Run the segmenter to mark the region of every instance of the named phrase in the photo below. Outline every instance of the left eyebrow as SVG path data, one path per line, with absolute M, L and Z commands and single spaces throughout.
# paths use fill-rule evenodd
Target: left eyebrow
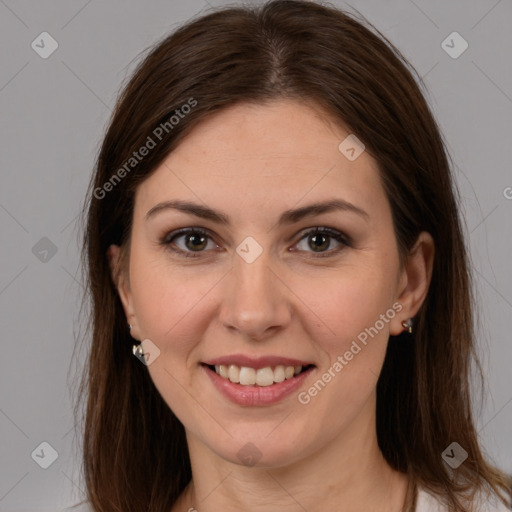
M 315 203 L 296 209 L 287 210 L 282 213 L 278 222 L 279 225 L 296 223 L 304 218 L 322 214 L 337 210 L 340 211 L 352 212 L 362 217 L 367 221 L 369 220 L 369 215 L 366 211 L 347 201 L 342 199 L 334 199 L 332 200 Z
M 333 199 L 331 200 L 314 203 L 300 208 L 287 210 L 282 213 L 277 224 L 280 225 L 291 224 L 296 223 L 305 218 L 338 210 L 357 214 L 367 221 L 369 220 L 369 214 L 359 207 L 343 199 Z M 186 213 L 224 225 L 230 226 L 231 222 L 228 216 L 224 213 L 210 208 L 200 204 L 187 201 L 175 200 L 159 203 L 148 211 L 145 217 L 146 221 L 157 214 L 170 209 L 177 210 Z

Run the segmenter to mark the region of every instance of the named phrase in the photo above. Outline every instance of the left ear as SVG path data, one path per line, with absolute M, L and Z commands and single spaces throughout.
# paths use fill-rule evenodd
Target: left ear
M 419 310 L 427 294 L 431 280 L 435 250 L 435 245 L 432 236 L 427 232 L 423 231 L 419 235 L 409 254 L 399 279 L 399 283 L 396 301 L 402 305 L 402 309 L 398 315 L 391 321 L 390 330 L 390 335 L 397 335 L 404 331 L 402 322 L 414 317 Z

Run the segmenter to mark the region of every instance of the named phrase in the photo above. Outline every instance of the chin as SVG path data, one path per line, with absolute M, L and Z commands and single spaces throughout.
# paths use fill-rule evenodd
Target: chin
M 304 444 L 297 442 L 293 436 L 287 435 L 285 440 L 277 436 L 271 440 L 272 435 L 265 437 L 266 434 L 261 435 L 261 430 L 253 436 L 248 434 L 239 439 L 233 439 L 224 447 L 220 447 L 216 445 L 214 451 L 222 458 L 234 464 L 242 466 L 260 468 L 273 468 L 284 467 L 294 463 L 301 459 L 304 455 Z M 297 450 L 297 446 L 301 446 L 301 451 Z

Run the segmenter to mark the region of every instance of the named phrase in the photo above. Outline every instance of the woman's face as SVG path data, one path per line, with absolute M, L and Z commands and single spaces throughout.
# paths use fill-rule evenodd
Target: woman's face
M 397 334 L 405 330 L 400 323 L 416 313 L 422 292 L 412 290 L 414 283 L 400 269 L 390 207 L 379 178 L 376 162 L 349 139 L 338 148 L 350 133 L 318 116 L 312 108 L 288 99 L 262 105 L 241 104 L 220 112 L 198 126 L 136 191 L 127 280 L 122 280 L 119 289 L 134 339 L 145 340 L 151 362 L 147 368 L 158 391 L 185 427 L 187 436 L 221 457 L 239 464 L 274 466 L 286 465 L 314 453 L 337 439 L 353 440 L 374 428 L 376 383 L 383 363 L 389 334 Z M 323 211 L 301 210 L 318 203 L 337 201 L 340 206 Z M 195 211 L 181 211 L 171 206 L 176 201 L 198 205 Z M 302 365 L 307 371 L 290 378 L 290 367 Z M 221 377 L 205 364 L 224 363 Z M 188 233 L 174 234 L 179 229 L 191 229 Z M 321 232 L 307 234 L 318 227 Z

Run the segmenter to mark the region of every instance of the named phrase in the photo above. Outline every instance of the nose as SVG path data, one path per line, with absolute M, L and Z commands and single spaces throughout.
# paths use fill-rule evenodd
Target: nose
M 291 321 L 292 306 L 290 302 L 290 292 L 282 278 L 272 267 L 268 252 L 264 250 L 258 258 L 250 264 L 235 252 L 232 270 L 228 274 L 223 291 L 223 299 L 220 314 L 220 322 L 228 329 L 253 340 L 263 340 L 288 327 Z

